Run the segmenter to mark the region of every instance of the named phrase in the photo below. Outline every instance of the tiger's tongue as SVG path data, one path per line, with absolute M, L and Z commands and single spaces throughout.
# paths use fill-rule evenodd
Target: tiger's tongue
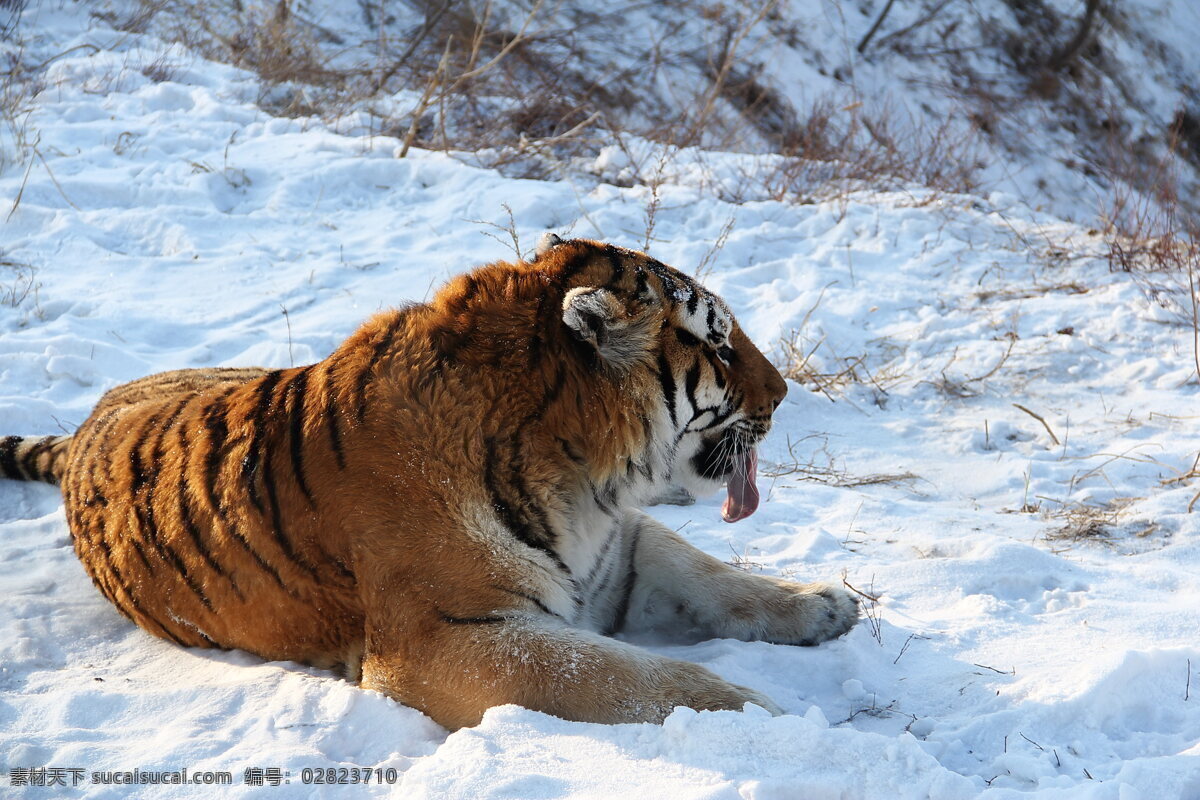
M 755 481 L 756 477 L 757 453 L 751 450 L 742 457 L 741 463 L 736 464 L 733 472 L 728 481 L 728 495 L 722 509 L 722 517 L 724 521 L 731 523 L 739 521 L 753 514 L 757 508 L 760 497 Z

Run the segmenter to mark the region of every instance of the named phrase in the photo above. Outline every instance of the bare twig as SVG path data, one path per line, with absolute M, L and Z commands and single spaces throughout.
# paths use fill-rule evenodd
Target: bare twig
M 718 236 L 707 251 L 694 271 L 697 278 L 704 280 L 711 271 L 713 263 L 725 245 L 736 223 L 736 214 L 731 214 L 721 229 Z
M 31 158 L 27 164 L 23 179 L 16 196 L 5 221 L 7 223 L 19 206 L 35 160 Z
M 437 68 L 428 83 L 417 106 L 412 113 L 412 119 L 397 157 L 405 158 L 416 136 L 422 116 L 432 101 L 434 92 L 442 82 L 450 54 L 453 41 L 453 36 L 447 42 Z
M 1198 318 L 1195 271 L 1193 259 L 1189 259 L 1188 265 L 1189 292 L 1191 301 L 1193 336 L 1193 356 L 1198 380 L 1200 380 L 1200 318 Z
M 469 70 L 459 75 L 447 91 L 453 91 L 464 82 L 483 74 L 501 61 L 516 47 L 526 41 L 525 31 L 539 11 L 543 4 L 543 0 L 536 0 L 517 33 L 494 57 L 481 66 Z
M 873 24 L 857 45 L 856 49 L 859 54 L 863 54 L 866 48 L 874 36 L 888 14 L 895 0 L 888 0 Z
M 842 578 L 845 587 L 867 601 L 863 611 L 869 630 L 879 645 L 883 645 L 882 639 L 881 620 L 879 610 L 879 597 L 869 592 L 873 592 L 873 576 L 867 592 L 863 592 L 849 583 L 844 572 Z
M 899 653 L 892 663 L 897 664 L 900 659 L 906 652 L 908 650 L 911 643 L 914 639 L 927 639 L 928 637 L 916 634 L 910 634 L 903 644 Z
M 280 304 L 281 312 L 284 317 L 287 328 L 288 336 L 289 358 L 290 366 L 295 366 L 294 362 L 293 345 L 292 332 L 290 324 L 290 316 L 287 308 L 282 304 Z
M 511 207 L 506 203 L 500 203 L 508 218 L 508 225 L 502 225 L 485 220 L 469 220 L 476 224 L 486 225 L 508 235 L 509 242 L 499 236 L 488 231 L 480 231 L 486 236 L 495 240 L 514 251 L 515 256 L 518 261 L 523 259 L 522 251 L 513 213 Z
M 973 662 L 974 666 L 989 670 L 1004 675 L 1010 675 L 1015 676 L 1015 666 L 1009 670 L 1002 670 L 994 667 Z
M 1044 752 L 1044 748 L 1039 744 L 1023 734 L 1024 733 L 1019 732 L 1019 735 L 1028 742 L 1032 744 L 1039 750 Z
M 910 25 L 888 34 L 880 39 L 877 46 L 882 47 L 906 35 L 914 30 L 927 24 L 943 10 L 953 0 L 942 0 L 925 14 Z
M 422 29 L 414 36 L 405 50 L 393 63 L 389 68 L 378 76 L 375 86 L 376 90 L 382 89 L 386 83 L 408 60 L 453 4 L 454 0 L 445 0 L 441 7 L 432 15 L 428 17 Z M 383 24 L 381 12 L 380 26 L 382 31 Z
M 1056 446 L 1060 445 L 1061 443 L 1044 418 L 1026 407 L 1014 402 L 1012 405 L 1037 420 L 1042 424 Z

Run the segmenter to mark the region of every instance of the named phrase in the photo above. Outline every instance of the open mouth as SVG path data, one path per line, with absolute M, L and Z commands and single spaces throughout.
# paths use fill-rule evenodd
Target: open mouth
M 749 517 L 758 507 L 760 496 L 756 483 L 757 453 L 755 447 L 760 437 L 751 437 L 731 428 L 722 437 L 708 442 L 694 458 L 695 469 L 702 477 L 712 480 L 725 480 L 727 484 L 727 496 L 722 508 L 723 521 L 733 523 Z

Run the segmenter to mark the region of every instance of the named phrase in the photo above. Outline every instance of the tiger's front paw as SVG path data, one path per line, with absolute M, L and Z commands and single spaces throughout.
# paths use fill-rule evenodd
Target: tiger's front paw
M 844 588 L 828 584 L 800 584 L 779 580 L 778 585 L 784 590 L 786 599 L 778 606 L 768 627 L 766 638 L 777 643 L 811 646 L 839 637 L 848 631 L 856 624 L 859 617 L 859 608 L 856 598 Z

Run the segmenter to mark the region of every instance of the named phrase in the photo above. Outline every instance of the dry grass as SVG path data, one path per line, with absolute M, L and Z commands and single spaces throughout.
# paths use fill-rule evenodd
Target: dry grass
M 854 474 L 839 465 L 828 449 L 828 442 L 824 440 L 821 446 L 806 456 L 799 455 L 798 451 L 802 442 L 823 437 L 810 435 L 795 443 L 789 436 L 787 440 L 788 460 L 778 463 L 763 462 L 760 468 L 761 474 L 769 478 L 789 477 L 799 481 L 816 483 L 841 488 L 851 488 L 886 485 L 900 486 L 911 492 L 915 492 L 915 485 L 923 479 L 918 475 L 911 472 Z
M 15 309 L 29 301 L 33 302 L 34 314 L 40 316 L 41 312 L 39 297 L 41 285 L 37 280 L 37 269 L 31 265 L 14 259 L 0 249 L 0 305 Z
M 804 332 L 815 305 L 802 321 L 800 328 L 793 329 L 780 340 L 778 347 L 780 354 L 777 365 L 782 375 L 823 394 L 834 403 L 850 386 L 859 385 L 871 388 L 875 394 L 875 403 L 881 406 L 885 404 L 889 389 L 907 378 L 895 365 L 901 351 L 896 345 L 880 340 L 874 353 L 841 354 L 824 336 L 815 339 Z M 880 365 L 872 369 L 869 363 L 875 361 Z
M 27 64 L 23 47 L 18 42 L 16 47 L 3 55 L 0 76 L 0 172 L 11 166 L 31 163 L 38 136 L 30 123 L 34 97 L 41 88 L 39 77 L 40 65 Z
M 1162 545 L 1163 528 L 1153 520 L 1125 521 L 1126 511 L 1140 498 L 1118 498 L 1100 505 L 1076 503 L 1066 504 L 1046 513 L 1047 518 L 1058 521 L 1057 526 L 1045 534 L 1046 541 L 1056 553 L 1081 544 L 1099 544 L 1127 554 L 1141 552 Z

